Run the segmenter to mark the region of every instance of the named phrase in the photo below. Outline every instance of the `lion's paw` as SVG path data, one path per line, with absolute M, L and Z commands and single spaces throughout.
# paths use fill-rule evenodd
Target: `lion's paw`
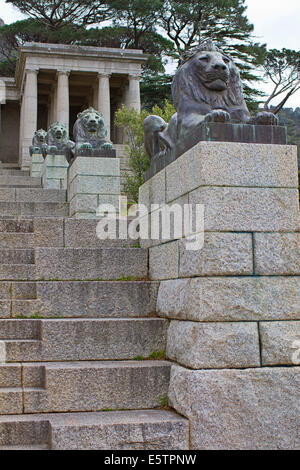
M 227 112 L 223 110 L 213 110 L 212 112 L 208 113 L 205 117 L 205 121 L 208 122 L 219 122 L 223 123 L 230 122 L 230 114 Z
M 53 146 L 50 146 L 48 150 L 50 154 L 55 154 L 58 150 L 57 146 L 51 145 Z
M 79 150 L 90 150 L 92 149 L 92 145 L 91 144 L 86 142 L 87 143 L 84 143 L 79 146 Z
M 279 124 L 279 120 L 277 116 L 274 114 L 273 113 L 264 111 L 257 114 L 257 115 L 255 118 L 255 124 L 260 125 L 271 125 L 276 126 Z
M 113 145 L 110 143 L 104 143 L 101 148 L 104 149 L 109 149 L 107 150 L 113 149 Z

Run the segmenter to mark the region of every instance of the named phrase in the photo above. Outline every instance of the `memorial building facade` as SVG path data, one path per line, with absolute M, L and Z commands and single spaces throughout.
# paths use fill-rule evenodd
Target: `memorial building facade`
M 114 126 L 114 116 L 116 112 L 123 104 L 139 111 L 141 106 L 140 99 L 140 82 L 143 65 L 147 59 L 141 50 L 104 48 L 55 44 L 25 43 L 19 50 L 15 79 L 2 77 L 0 79 L 5 85 L 5 101 L 1 106 L 1 128 L 0 159 L 3 164 L 15 164 L 26 170 L 30 164 L 30 156 L 28 150 L 31 144 L 34 132 L 39 129 L 47 130 L 54 121 L 66 125 L 72 139 L 73 127 L 79 113 L 91 106 L 102 113 L 108 130 L 108 139 L 117 145 L 123 143 L 123 133 Z

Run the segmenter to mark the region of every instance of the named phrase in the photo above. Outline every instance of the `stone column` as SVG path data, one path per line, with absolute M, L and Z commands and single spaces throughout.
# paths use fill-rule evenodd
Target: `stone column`
M 58 71 L 57 94 L 56 104 L 57 114 L 57 121 L 65 125 L 69 130 L 69 79 L 70 71 Z
M 30 163 L 29 147 L 30 147 L 34 133 L 37 129 L 37 118 L 38 96 L 38 69 L 27 69 L 25 72 L 25 78 L 24 91 L 21 109 L 20 138 L 20 164 L 21 168 L 25 168 L 29 167 Z
M 104 117 L 104 121 L 107 128 L 107 139 L 110 140 L 111 115 L 110 94 L 110 74 L 98 73 L 98 111 L 102 113 Z
M 140 82 L 141 76 L 137 74 L 130 74 L 129 77 L 129 85 L 126 92 L 126 105 L 129 109 L 133 108 L 139 112 L 141 111 L 140 89 Z

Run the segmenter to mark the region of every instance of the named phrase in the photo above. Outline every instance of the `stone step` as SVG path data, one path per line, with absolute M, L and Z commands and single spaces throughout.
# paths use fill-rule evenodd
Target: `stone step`
M 28 177 L 30 176 L 30 172 L 28 171 L 18 169 L 8 168 L 4 168 L 0 167 L 0 176 L 17 176 Z
M 4 232 L 0 232 L 0 249 L 25 249 L 34 248 L 36 239 L 34 233 L 22 233 Z
M 43 416 L 19 416 L 0 416 L 0 450 L 14 450 L 18 447 L 22 449 L 30 450 L 32 446 L 46 446 L 48 449 L 50 425 L 49 420 L 44 418 Z
M 166 399 L 168 392 L 171 363 L 164 361 L 150 361 L 100 361 L 86 362 L 22 363 L 22 387 L 10 388 L 0 388 L 0 414 L 24 414 L 89 411 L 151 409 L 159 407 Z
M 67 202 L 67 197 L 65 190 L 57 190 L 37 188 L 0 188 L 0 202 L 37 202 L 41 203 L 46 202 Z
M 15 317 L 21 316 L 30 317 L 37 314 L 43 318 L 120 318 L 132 318 L 154 316 L 156 309 L 156 302 L 159 283 L 147 281 L 47 281 L 40 281 L 36 282 L 16 282 L 11 284 L 0 281 L 0 292 L 2 299 L 2 309 L 0 309 L 0 317 L 7 318 L 7 310 Z
M 1 176 L 0 174 L 0 187 L 13 187 L 18 188 L 25 187 L 30 188 L 37 187 L 41 187 L 41 178 L 33 178 L 29 176 Z
M 0 280 L 4 280 L 9 281 L 9 280 L 18 281 L 30 281 L 36 279 L 36 268 L 34 264 L 0 264 Z
M 34 258 L 32 250 L 0 250 L 3 254 L 0 266 L 0 280 L 21 280 L 25 281 L 32 280 L 130 280 L 134 278 L 136 280 L 146 279 L 148 274 L 148 253 L 146 249 L 117 248 L 93 249 L 86 249 L 78 248 L 74 249 L 62 248 L 38 248 L 34 250 Z M 15 253 L 15 261 L 10 253 Z M 28 263 L 24 264 L 27 259 Z M 15 264 L 11 264 L 14 260 Z
M 37 448 L 35 447 L 56 450 L 189 450 L 189 429 L 188 420 L 171 411 L 159 410 L 142 410 L 140 411 L 127 411 L 55 414 L 45 415 L 31 415 L 0 417 L 0 450 L 19 448 L 29 450 Z
M 0 415 L 21 414 L 23 413 L 23 390 L 21 386 L 19 387 L 0 387 Z
M 149 358 L 152 353 L 160 352 L 165 350 L 168 321 L 156 318 L 146 319 L 94 319 L 84 320 L 80 319 L 74 320 L 67 319 L 49 320 L 0 320 L 0 340 L 4 342 L 6 350 L 6 361 L 13 362 L 69 361 L 92 360 L 119 360 L 134 359 L 138 357 Z
M 69 217 L 69 207 L 68 203 L 52 202 L 0 202 L 0 215 L 6 217 L 6 216 L 21 217 Z
M 148 277 L 148 253 L 146 249 L 116 248 L 106 248 L 102 249 L 98 248 L 93 249 L 71 248 L 37 248 L 35 251 L 36 273 L 36 279 L 53 280 L 112 280 L 127 279 L 133 277 L 137 279 L 143 279 Z
M 8 265 L 6 264 L 17 265 L 23 265 L 34 264 L 34 250 L 32 249 L 0 249 L 0 266 L 1 264 Z
M 33 220 L 26 220 L 6 219 L 0 219 L 0 234 L 5 233 L 5 234 L 28 233 L 33 233 L 34 229 L 34 224 Z
M 33 445 L 5 446 L 0 446 L 0 451 L 41 451 L 50 450 L 49 445 L 46 444 L 42 445 L 43 444 L 37 445 L 35 445 L 31 444 Z

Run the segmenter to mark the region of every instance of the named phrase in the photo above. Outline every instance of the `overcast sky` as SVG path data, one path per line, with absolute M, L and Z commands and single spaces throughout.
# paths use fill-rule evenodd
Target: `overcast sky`
M 282 47 L 298 50 L 300 49 L 300 0 L 247 0 L 248 10 L 247 15 L 250 21 L 255 27 L 254 33 L 258 42 L 267 43 L 268 47 L 281 49 Z M 22 19 L 22 15 L 18 11 L 18 10 L 9 4 L 6 4 L 5 0 L 0 0 L 0 16 L 6 23 L 10 23 L 19 19 Z M 300 92 L 299 92 L 287 102 L 287 106 L 293 107 L 300 106 Z

